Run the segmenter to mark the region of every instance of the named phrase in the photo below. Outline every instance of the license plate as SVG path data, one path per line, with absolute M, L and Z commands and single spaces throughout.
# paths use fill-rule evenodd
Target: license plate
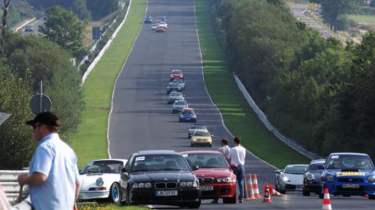
M 207 186 L 201 186 L 201 191 L 213 191 L 214 189 L 214 187 L 209 185 Z
M 343 184 L 342 187 L 344 188 L 351 189 L 355 189 L 360 188 L 360 185 L 356 184 Z
M 165 197 L 173 196 L 177 196 L 178 195 L 178 191 L 176 190 L 170 190 L 168 191 L 156 191 L 156 196 Z

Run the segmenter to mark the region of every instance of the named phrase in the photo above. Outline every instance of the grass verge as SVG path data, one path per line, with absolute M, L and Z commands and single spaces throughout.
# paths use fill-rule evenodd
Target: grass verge
M 226 65 L 224 53 L 223 49 L 219 45 L 213 25 L 209 4 L 210 1 L 204 0 L 195 0 L 196 6 L 198 31 L 203 58 L 204 74 L 207 87 L 211 96 L 215 103 L 219 108 L 223 116 L 225 123 L 233 134 L 241 137 L 244 146 L 261 158 L 277 167 L 281 168 L 290 163 L 305 163 L 309 161 L 308 159 L 293 150 L 281 142 L 274 138 L 272 134 L 268 132 L 258 119 L 249 106 L 238 89 L 233 78 L 229 66 Z

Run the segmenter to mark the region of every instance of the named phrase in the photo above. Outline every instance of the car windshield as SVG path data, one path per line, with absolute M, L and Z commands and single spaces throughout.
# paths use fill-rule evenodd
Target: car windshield
M 195 125 L 191 126 L 191 129 L 207 129 L 207 127 L 203 125 Z
M 368 156 L 354 155 L 334 155 L 330 157 L 330 158 L 327 162 L 327 169 L 344 169 L 365 170 L 373 170 L 374 168 L 373 164 L 371 160 Z
M 132 166 L 132 172 L 149 171 L 187 171 L 191 170 L 187 162 L 183 157 L 179 155 L 174 155 L 159 154 L 155 155 L 142 155 L 135 157 Z
M 302 166 L 295 165 L 291 166 L 288 166 L 286 167 L 284 172 L 288 174 L 304 174 L 305 170 L 306 170 L 307 166 Z
M 85 167 L 83 174 L 98 173 L 120 173 L 122 166 L 123 168 L 123 163 L 120 161 L 94 161 L 94 162 Z
M 210 133 L 208 132 L 201 131 L 197 131 L 192 135 L 197 136 L 206 136 L 204 137 L 210 136 Z
M 308 171 L 309 170 L 310 171 L 323 170 L 324 169 L 324 165 L 322 164 L 313 164 L 309 165 Z
M 181 113 L 184 115 L 190 115 L 194 113 L 190 110 L 185 110 Z
M 227 162 L 222 154 L 216 154 L 202 153 L 199 153 L 195 154 L 188 154 L 187 157 L 188 161 L 189 159 L 189 163 L 192 167 L 207 168 L 229 168 L 229 166 Z

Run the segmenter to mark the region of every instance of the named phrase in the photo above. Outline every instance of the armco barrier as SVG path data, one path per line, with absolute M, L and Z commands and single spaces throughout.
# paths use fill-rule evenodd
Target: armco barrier
M 255 114 L 256 114 L 258 118 L 262 123 L 277 139 L 281 141 L 294 150 L 303 155 L 311 159 L 318 159 L 321 157 L 320 156 L 312 152 L 307 150 L 302 146 L 296 142 L 296 141 L 285 136 L 278 131 L 278 129 L 273 126 L 264 113 L 257 105 L 242 83 L 237 75 L 233 74 L 236 83 L 239 89 L 250 106 Z
M 10 203 L 15 203 L 19 196 L 19 193 L 20 187 L 17 180 L 19 174 L 28 173 L 28 171 L 26 170 L 0 170 L 0 184 L 5 192 L 6 195 Z M 29 205 L 29 201 L 26 200 L 22 202 L 13 206 L 11 210 L 31 210 L 31 206 Z

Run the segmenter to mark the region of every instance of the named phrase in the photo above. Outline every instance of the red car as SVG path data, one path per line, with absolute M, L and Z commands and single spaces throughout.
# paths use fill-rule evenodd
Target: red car
M 181 153 L 188 161 L 191 166 L 194 169 L 193 173 L 198 177 L 200 185 L 201 195 L 201 199 L 215 199 L 222 198 L 224 203 L 236 203 L 236 177 L 231 169 L 229 164 L 225 158 L 223 154 L 218 151 L 206 150 L 198 150 L 194 151 L 186 151 Z
M 177 69 L 173 69 L 170 74 L 170 80 L 181 80 L 179 79 L 183 80 L 184 79 L 184 75 L 182 71 L 182 70 Z

